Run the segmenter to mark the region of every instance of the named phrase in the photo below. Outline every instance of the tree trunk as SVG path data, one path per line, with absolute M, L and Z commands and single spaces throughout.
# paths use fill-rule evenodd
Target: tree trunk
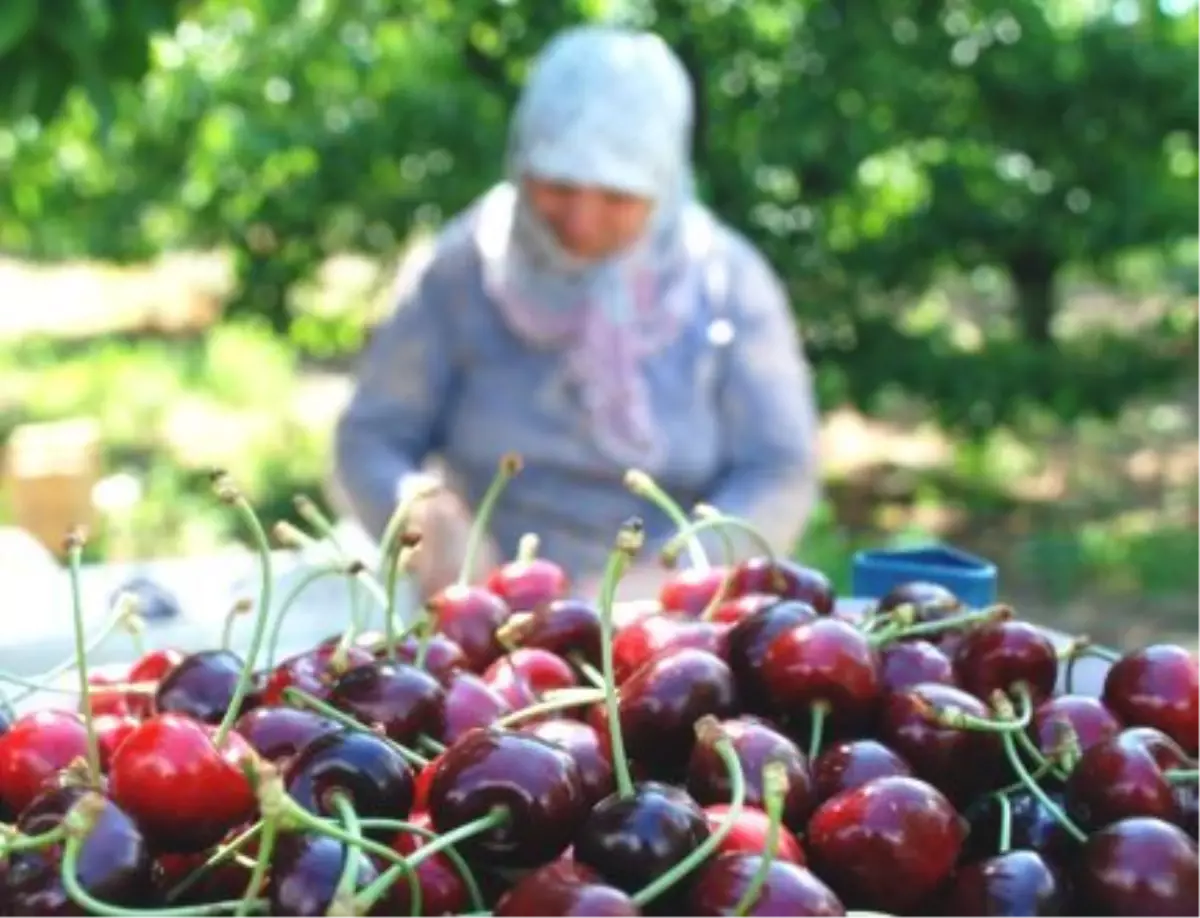
M 1008 268 L 1015 287 L 1018 325 L 1025 340 L 1037 346 L 1051 345 L 1053 341 L 1053 322 L 1058 307 L 1054 288 L 1059 266 L 1058 262 L 1050 253 L 1043 251 L 1027 251 L 1018 254 L 1009 260 Z

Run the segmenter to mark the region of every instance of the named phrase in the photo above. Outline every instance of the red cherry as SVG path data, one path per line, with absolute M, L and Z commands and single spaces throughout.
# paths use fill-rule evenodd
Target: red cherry
M 759 557 L 747 559 L 736 566 L 729 584 L 727 596 L 736 597 L 750 593 L 763 593 L 775 595 L 782 599 L 799 600 L 808 604 L 822 616 L 833 614 L 836 595 L 831 581 L 821 572 L 787 560 L 772 561 L 766 558 Z
M 1190 755 L 1197 755 L 1200 730 L 1200 676 L 1196 657 L 1177 645 L 1159 644 L 1128 653 L 1114 664 L 1106 677 L 1102 696 L 1105 705 L 1125 724 L 1155 727 L 1168 735 Z
M 722 916 L 734 914 L 753 916 L 799 915 L 808 916 L 840 916 L 846 914 L 845 907 L 835 893 L 807 868 L 776 858 L 768 864 L 765 881 L 753 902 L 745 912 L 737 912 L 736 908 L 758 874 L 762 864 L 762 856 L 757 853 L 725 855 L 707 862 L 699 871 L 689 891 L 689 914 L 700 916 Z
M 1175 742 L 1154 728 L 1141 727 L 1127 729 L 1107 740 L 1094 744 L 1083 753 L 1068 778 L 1065 787 L 1068 812 L 1085 831 L 1099 829 L 1119 820 L 1134 817 L 1154 817 L 1177 823 L 1181 817 L 1171 783 L 1163 773 L 1166 769 L 1183 767 L 1187 758 Z
M 504 601 L 513 612 L 534 610 L 554 600 L 564 597 L 569 589 L 569 580 L 564 570 L 557 564 L 544 558 L 535 557 L 528 560 L 512 560 L 493 570 L 486 579 L 486 589 Z
M 675 573 L 660 589 L 658 600 L 664 610 L 696 617 L 706 610 L 723 585 L 728 570 L 723 567 L 713 567 L 708 569 L 688 568 Z
M 779 597 L 768 594 L 750 593 L 742 596 L 729 599 L 722 602 L 713 612 L 710 621 L 733 625 L 779 602 Z
M 1120 821 L 1091 835 L 1085 846 L 1075 873 L 1082 914 L 1137 915 L 1190 915 L 1198 912 L 1198 861 L 1196 843 L 1177 827 L 1153 818 L 1134 818 Z
M 613 656 L 614 678 L 620 685 L 649 660 L 670 650 L 693 648 L 703 650 L 723 658 L 725 654 L 725 641 L 729 626 L 682 616 L 662 615 L 650 615 L 618 632 L 613 642 Z
M 854 789 L 876 778 L 894 776 L 913 777 L 912 769 L 897 753 L 877 741 L 865 739 L 838 743 L 825 749 L 810 766 L 818 800 L 822 801 L 848 790 Z
M 561 599 L 529 613 L 519 613 L 511 617 L 503 626 L 504 643 L 547 650 L 564 658 L 570 658 L 577 654 L 595 667 L 601 664 L 600 644 L 601 633 L 599 612 L 593 604 L 579 599 Z
M 181 651 L 173 648 L 165 648 L 149 651 L 136 661 L 129 671 L 128 682 L 136 684 L 146 683 L 157 684 L 167 677 L 187 656 Z M 130 712 L 141 719 L 154 715 L 154 694 L 142 692 L 130 692 L 128 698 Z
M 114 675 L 110 674 L 92 673 L 88 675 L 89 697 L 92 713 L 97 716 L 104 715 L 124 716 L 131 713 L 130 703 L 135 693 L 123 691 L 109 687 L 130 681 L 125 674 Z
M 438 853 L 421 861 L 414 870 L 421 889 L 422 915 L 457 915 L 466 911 L 469 903 L 469 894 L 461 875 L 451 860 L 444 853 Z M 403 856 L 411 855 L 428 842 L 427 837 L 412 831 L 401 831 L 392 839 L 391 848 Z M 391 895 L 394 900 L 400 902 L 410 902 L 409 894 L 408 877 L 402 875 Z M 410 816 L 408 821 L 418 828 L 431 829 L 431 822 L 427 813 L 415 813 Z
M 953 686 L 957 684 L 951 661 L 938 647 L 928 641 L 914 640 L 896 642 L 884 648 L 879 655 L 880 678 L 884 691 L 899 691 L 921 683 L 939 683 Z
M 494 661 L 483 674 L 483 680 L 514 709 L 525 707 L 538 701 L 541 695 L 548 691 L 577 686 L 578 680 L 572 667 L 561 657 L 549 651 L 532 647 L 520 647 Z
M 478 676 L 466 669 L 452 673 L 447 681 L 444 705 L 444 719 L 445 725 L 440 741 L 449 746 L 471 729 L 488 726 L 502 716 L 513 711 L 505 699 Z
M 335 672 L 332 665 L 337 651 L 337 643 L 325 643 L 312 650 L 291 657 L 278 664 L 269 674 L 262 695 L 264 705 L 286 705 L 285 689 L 293 687 L 321 700 L 327 700 L 331 689 L 338 676 L 347 669 L 371 662 L 374 658 L 372 654 L 361 647 L 351 646 L 345 656 L 345 668 Z
M 137 718 L 131 716 L 109 715 L 102 715 L 94 718 L 93 722 L 99 746 L 101 768 L 105 771 L 109 770 L 114 753 L 124 741 L 138 726 L 140 722 Z
M 78 758 L 85 758 L 87 754 L 87 733 L 81 718 L 74 712 L 47 710 L 23 715 L 13 722 L 8 731 L 0 736 L 0 800 L 10 812 L 20 812 L 43 790 L 52 784 L 59 772 Z
M 876 612 L 883 613 L 891 612 L 902 606 L 911 606 L 914 612 L 913 621 L 919 624 L 942 620 L 955 615 L 963 611 L 962 604 L 952 592 L 939 584 L 923 581 L 911 581 L 892 588 L 878 603 Z M 944 644 L 950 633 L 945 632 L 939 637 L 934 639 L 934 643 Z
M 455 671 L 467 668 L 467 660 L 461 648 L 454 642 L 443 635 L 435 633 L 427 636 L 425 643 L 425 652 L 423 668 L 436 679 L 444 684 Z M 414 636 L 408 636 L 396 644 L 396 662 L 414 663 L 420 651 L 421 639 Z M 374 655 L 382 661 L 387 659 L 386 644 L 380 644 Z
M 414 780 L 414 796 L 412 809 L 413 813 L 423 813 L 427 810 L 429 791 L 434 775 L 443 755 L 438 755 L 421 768 Z
M 494 912 L 494 916 L 520 916 L 524 918 L 573 918 L 609 916 L 637 916 L 643 914 L 625 892 L 606 884 L 600 874 L 591 868 L 563 856 L 527 873 L 499 897 Z
M 505 649 L 496 639 L 496 631 L 510 617 L 510 609 L 502 598 L 482 587 L 453 584 L 429 599 L 428 607 L 436 621 L 436 630 L 448 637 L 460 646 L 472 671 L 481 672 L 493 661 L 503 654 Z
M 595 728 L 580 721 L 561 719 L 551 719 L 526 724 L 520 729 L 566 751 L 573 759 L 579 771 L 583 793 L 590 807 L 615 791 L 614 775 L 607 744 L 607 734 L 602 738 Z
M 758 807 L 746 806 L 741 812 L 731 831 L 725 836 L 715 856 L 738 853 L 761 854 L 765 849 L 770 823 L 769 815 Z M 803 866 L 806 862 L 803 850 L 796 836 L 785 826 L 780 825 L 776 858 Z M 727 820 L 730 804 L 713 804 L 703 808 L 705 817 L 711 831 L 716 832 Z
M 114 801 L 130 816 L 156 849 L 181 852 L 198 851 L 215 844 L 233 828 L 252 817 L 256 806 L 255 796 L 240 764 L 254 755 L 250 747 L 237 733 L 230 732 L 220 750 L 214 745 L 215 729 L 181 715 L 165 714 L 148 719 L 127 737 L 115 754 L 110 770 L 110 792 Z
M 1046 700 L 1035 709 L 1029 732 L 1041 751 L 1048 756 L 1057 752 L 1063 738 L 1062 729 L 1063 725 L 1069 726 L 1083 751 L 1098 743 L 1114 736 L 1120 731 L 1121 725 L 1109 710 L 1097 699 L 1080 695 L 1061 695 Z
M 1052 695 L 1058 676 L 1058 661 L 1056 647 L 1043 630 L 1029 623 L 1016 620 L 1004 620 L 983 625 L 966 632 L 958 643 L 954 653 L 954 668 L 960 684 L 966 691 L 987 702 L 996 691 L 1011 692 L 1019 683 L 1026 686 L 1035 704 Z
M 771 642 L 780 634 L 793 627 L 817 620 L 818 614 L 809 604 L 793 601 L 779 601 L 739 621 L 729 632 L 727 658 L 736 679 L 740 698 L 749 710 L 765 713 L 771 709 L 772 704 L 762 680 L 762 665 Z

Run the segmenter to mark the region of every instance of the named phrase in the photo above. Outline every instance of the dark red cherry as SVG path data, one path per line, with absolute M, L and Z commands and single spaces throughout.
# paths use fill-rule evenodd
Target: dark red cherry
M 729 585 L 727 596 L 734 597 L 750 593 L 763 593 L 776 595 L 783 599 L 799 600 L 808 604 L 820 615 L 827 616 L 833 613 L 836 596 L 832 583 L 823 573 L 785 559 L 772 560 L 758 557 L 748 559 L 735 566 Z
M 440 683 L 446 684 L 452 674 L 456 671 L 467 668 L 469 662 L 458 644 L 443 635 L 435 633 L 428 635 L 422 669 L 434 676 Z M 396 645 L 396 662 L 414 664 L 420 652 L 421 639 L 414 636 L 407 636 Z M 380 659 L 387 659 L 386 646 L 381 643 L 375 655 Z
M 545 558 L 534 557 L 529 559 L 515 559 L 507 562 L 490 572 L 486 580 L 486 589 L 503 600 L 510 610 L 514 612 L 533 610 L 564 596 L 569 588 L 569 579 L 561 566 Z
M 1052 755 L 1058 751 L 1064 739 L 1063 725 L 1069 727 L 1081 750 L 1089 748 L 1097 743 L 1115 736 L 1121 730 L 1121 725 L 1108 709 L 1097 699 L 1080 695 L 1060 695 L 1044 700 L 1034 711 L 1029 733 L 1043 754 Z
M 523 918 L 552 918 L 556 916 L 588 916 L 638 916 L 642 913 L 626 893 L 606 883 L 599 873 L 574 860 L 559 859 L 553 861 L 526 874 L 500 897 L 493 912 L 494 916 L 511 916 Z
M 696 648 L 723 658 L 729 626 L 679 615 L 650 615 L 619 631 L 613 641 L 613 663 L 616 682 L 621 685 L 635 672 L 654 657 L 675 649 Z
M 321 916 L 330 914 L 346 855 L 344 843 L 327 836 L 308 833 L 283 833 L 277 840 L 266 890 L 272 915 Z M 362 856 L 359 861 L 354 892 L 361 892 L 380 876 L 378 864 L 372 856 Z M 394 890 L 376 902 L 369 915 L 407 914 L 409 902 L 398 898 Z
M 1171 783 L 1164 774 L 1164 769 L 1182 767 L 1186 757 L 1173 741 L 1154 728 L 1128 728 L 1114 737 L 1093 745 L 1083 753 L 1066 781 L 1065 789 L 1068 812 L 1085 831 L 1098 829 L 1122 819 L 1140 816 L 1155 817 L 1176 823 L 1180 817 Z
M 185 715 L 201 722 L 213 725 L 219 724 L 229 707 L 244 664 L 240 657 L 228 650 L 211 650 L 191 654 L 176 666 L 160 683 L 154 698 L 154 708 L 159 712 Z
M 115 715 L 103 715 L 94 718 L 94 728 L 96 732 L 100 755 L 100 764 L 103 771 L 107 771 L 118 747 L 139 725 L 141 721 L 130 715 L 119 716 Z
M 600 646 L 601 632 L 599 612 L 593 604 L 580 599 L 560 599 L 530 613 L 519 613 L 508 620 L 504 628 L 504 636 L 510 646 L 534 647 L 549 651 L 567 659 L 579 655 L 592 666 L 601 666 Z
M 437 631 L 447 636 L 461 647 L 471 670 L 480 673 L 506 650 L 497 639 L 496 632 L 510 616 L 510 610 L 503 599 L 482 587 L 454 584 L 429 599 L 428 607 L 434 618 Z
M 779 601 L 745 618 L 735 625 L 728 634 L 726 658 L 734 674 L 740 699 L 748 709 L 761 712 L 771 711 L 772 707 L 768 692 L 762 681 L 762 665 L 771 642 L 780 634 L 794 627 L 816 621 L 818 617 L 817 612 L 807 603 L 792 601 Z
M 615 791 L 613 770 L 606 745 L 594 727 L 580 721 L 561 719 L 551 719 L 528 724 L 521 730 L 565 750 L 573 759 L 579 771 L 582 789 L 589 807 Z
M 1155 727 L 1173 739 L 1191 756 L 1197 756 L 1200 731 L 1200 676 L 1196 657 L 1177 645 L 1158 644 L 1128 653 L 1113 665 L 1104 681 L 1103 702 L 1124 724 Z
M 337 732 L 342 728 L 337 723 L 310 710 L 273 706 L 255 708 L 241 716 L 235 724 L 235 729 L 260 756 L 278 765 L 283 765 L 317 737 Z
M 764 609 L 783 601 L 777 596 L 766 594 L 752 593 L 725 600 L 715 609 L 710 617 L 711 621 L 732 626 Z
M 0 738 L 0 800 L 9 811 L 15 813 L 23 809 L 43 790 L 52 784 L 60 771 L 76 759 L 87 756 L 87 734 L 80 716 L 74 712 L 47 710 L 29 713 L 18 717 Z
M 885 776 L 835 796 L 819 806 L 809 823 L 806 841 L 810 862 L 819 876 L 831 885 L 849 908 L 883 910 L 891 914 L 907 911 L 925 900 L 951 875 L 965 838 L 965 823 L 947 799 L 933 786 L 917 779 Z
M 414 777 L 406 761 L 387 741 L 373 734 L 359 731 L 344 731 L 315 738 L 292 759 L 284 775 L 288 792 L 299 805 L 313 814 L 337 818 L 337 811 L 333 802 L 335 794 L 344 794 L 362 818 L 405 819 L 411 810 L 414 794 Z
M 953 686 L 957 684 L 951 661 L 938 647 L 927 641 L 913 640 L 909 641 L 898 641 L 884 648 L 879 655 L 879 670 L 882 687 L 885 692 L 902 690 L 921 683 L 939 683 Z
M 705 569 L 688 568 L 675 572 L 660 588 L 658 599 L 660 604 L 665 611 L 696 617 L 707 609 L 723 585 L 727 574 L 726 567 L 716 566 Z
M 463 855 L 481 858 L 493 865 L 504 867 L 534 867 L 559 855 L 567 847 L 586 814 L 587 808 L 576 763 L 566 751 L 528 734 L 478 728 L 460 739 L 443 753 L 430 788 L 428 808 L 433 825 L 441 834 L 487 815 L 499 806 L 509 815 L 505 821 L 461 843 Z
M 390 739 L 409 747 L 422 735 L 436 738 L 442 735 L 445 727 L 445 690 L 433 675 L 412 665 L 373 661 L 350 669 L 337 678 L 329 692 L 329 702 L 364 725 L 380 727 Z
M 451 674 L 445 683 L 446 689 L 444 708 L 444 729 L 440 740 L 447 745 L 451 745 L 470 730 L 489 726 L 499 718 L 513 710 L 501 695 L 490 687 L 481 677 L 467 670 L 460 670 Z
M 877 778 L 893 776 L 913 777 L 912 769 L 897 753 L 875 740 L 864 739 L 860 740 L 839 742 L 825 749 L 811 765 L 814 788 L 818 803 L 843 792 L 860 786 Z
M 979 915 L 1059 916 L 1065 913 L 1069 904 L 1066 890 L 1055 868 L 1036 852 L 1029 850 L 1014 850 L 966 865 L 958 870 L 942 903 L 946 916 Z
M 1011 692 L 1019 685 L 1026 686 L 1035 705 L 1051 695 L 1058 679 L 1058 656 L 1054 644 L 1043 630 L 1027 622 L 1016 620 L 1003 620 L 985 624 L 967 631 L 958 643 L 954 653 L 954 666 L 958 683 L 964 689 L 979 698 L 988 701 L 996 691 Z
M 891 612 L 902 606 L 908 606 L 912 608 L 914 623 L 920 624 L 943 620 L 963 611 L 962 603 L 950 590 L 939 584 L 923 581 L 912 581 L 895 586 L 878 602 L 877 611 L 881 613 Z
M 1167 915 L 1190 915 L 1198 913 L 1198 875 L 1196 843 L 1178 827 L 1154 818 L 1141 817 L 1118 821 L 1091 835 L 1084 848 L 1074 877 L 1082 914 L 1136 916 Z
M 443 852 L 426 857 L 414 868 L 420 888 L 423 915 L 458 915 L 469 910 L 469 893 L 465 882 L 454 862 Z M 412 831 L 399 831 L 392 840 L 391 846 L 396 852 L 406 857 L 410 856 L 428 842 L 428 838 Z M 392 893 L 392 899 L 407 906 L 411 899 L 407 876 L 400 876 Z M 419 829 L 432 829 L 427 813 L 413 813 L 407 821 Z
M 736 912 L 736 907 L 760 870 L 763 856 L 755 854 L 726 854 L 708 862 L 701 868 L 691 887 L 688 898 L 688 914 L 700 916 L 722 916 L 738 914 L 753 916 L 841 916 L 846 914 L 845 906 L 834 892 L 807 868 L 779 859 L 772 860 L 767 869 L 766 879 L 752 905 L 744 912 Z
M 159 683 L 187 657 L 183 651 L 173 648 L 163 648 L 148 651 L 131 667 L 127 675 L 129 683 L 135 684 L 152 683 Z M 154 694 L 146 692 L 129 692 L 127 702 L 130 714 L 143 719 L 154 714 Z
M 536 703 L 546 691 L 578 686 L 578 681 L 574 669 L 560 656 L 544 649 L 529 647 L 518 647 L 493 662 L 483 674 L 483 680 L 505 700 L 514 710 Z
M 771 821 L 767 813 L 755 807 L 747 806 L 741 810 L 730 831 L 723 837 L 714 856 L 725 854 L 760 854 L 766 849 Z M 784 825 L 778 826 L 778 837 L 775 858 L 801 865 L 806 865 L 806 858 L 797 836 Z M 712 804 L 704 807 L 705 817 L 711 832 L 715 832 L 726 824 L 729 818 L 731 804 Z
M 331 686 L 338 676 L 347 669 L 370 662 L 374 656 L 364 648 L 352 645 L 345 652 L 344 659 L 338 656 L 338 646 L 341 638 L 333 638 L 313 649 L 286 659 L 274 667 L 268 675 L 262 692 L 264 704 L 281 706 L 286 700 L 284 693 L 287 688 L 293 687 L 321 700 L 326 700 Z

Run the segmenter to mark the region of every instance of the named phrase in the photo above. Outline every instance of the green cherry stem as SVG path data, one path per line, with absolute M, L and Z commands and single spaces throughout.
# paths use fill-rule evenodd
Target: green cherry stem
M 810 761 L 814 761 L 819 755 L 824 735 L 824 730 L 830 708 L 829 703 L 822 701 L 817 701 L 810 705 L 810 718 L 808 756 Z
M 471 868 L 459 852 L 452 846 L 442 850 L 442 854 L 450 861 L 461 877 L 473 910 L 484 911 L 486 907 L 481 890 Z M 432 840 L 438 838 L 438 833 L 426 827 L 405 821 L 379 818 L 360 819 L 362 829 L 367 830 L 381 829 L 416 835 L 425 840 Z
M 417 743 L 435 755 L 440 755 L 445 752 L 447 748 L 444 744 L 429 736 L 422 734 L 417 739 Z
M 76 654 L 81 713 L 86 732 L 86 747 L 89 785 L 98 788 L 101 777 L 101 766 L 99 740 L 95 728 L 88 671 L 85 624 L 83 618 L 83 609 L 80 568 L 85 537 L 81 529 L 75 529 L 67 536 L 66 543 L 70 581 L 74 646 Z
M 769 762 L 762 771 L 764 805 L 768 818 L 768 826 L 763 849 L 756 871 L 734 909 L 733 914 L 737 916 L 745 916 L 757 903 L 768 878 L 772 864 L 778 854 L 784 805 L 789 783 L 786 766 L 779 762 Z
M 668 495 L 648 473 L 638 469 L 629 469 L 624 476 L 624 485 L 631 493 L 648 501 L 666 515 L 675 525 L 677 532 L 682 533 L 689 529 L 692 522 L 677 502 Z M 687 539 L 687 549 L 691 566 L 699 571 L 708 571 L 711 565 L 703 546 L 699 539 L 693 536 Z
M 293 497 L 292 503 L 298 515 L 322 538 L 327 541 L 333 550 L 341 556 L 346 557 L 344 546 L 338 538 L 331 520 L 324 514 L 313 500 L 304 494 L 298 494 Z
M 710 621 L 724 602 L 734 581 L 736 570 L 736 554 L 732 539 L 723 528 L 719 533 L 723 546 L 724 552 L 725 570 L 718 588 L 698 617 L 704 621 Z M 697 504 L 693 511 L 696 517 L 702 519 L 721 515 L 719 511 L 707 504 Z
M 344 846 L 345 852 L 342 868 L 329 909 L 330 915 L 355 915 L 353 898 L 358 884 L 359 872 L 365 862 L 361 848 L 362 830 L 358 816 L 352 803 L 345 793 L 336 792 L 330 796 L 330 802 L 347 833 L 359 840 L 358 844 Z
M 1028 727 L 1032 714 L 1031 708 L 1027 706 L 1023 707 L 1021 717 L 1006 717 L 1002 719 L 991 719 L 973 715 L 959 708 L 948 706 L 936 707 L 921 700 L 920 711 L 926 719 L 949 729 L 996 733 L 1021 733 Z
M 913 624 L 904 622 L 904 616 L 899 616 L 900 620 L 884 625 L 871 633 L 870 638 L 873 647 L 877 649 L 896 640 L 917 637 L 924 637 L 988 622 L 1001 621 L 1012 617 L 1012 609 L 1006 606 L 998 605 L 987 609 L 970 611 L 938 620 Z M 905 606 L 893 611 L 893 614 L 903 607 L 911 616 L 912 606 Z
M 635 518 L 625 523 L 618 534 L 614 547 L 608 558 L 601 583 L 599 605 L 600 609 L 602 672 L 605 694 L 605 702 L 615 782 L 619 797 L 630 800 L 634 794 L 634 786 L 627 757 L 619 716 L 619 702 L 616 684 L 613 655 L 614 627 L 614 604 L 617 587 L 621 578 L 644 543 L 642 520 Z
M 428 764 L 429 760 L 403 745 L 398 743 L 329 704 L 294 686 L 288 686 L 282 692 L 284 699 L 296 705 L 308 708 L 352 731 L 370 734 L 384 742 L 411 764 L 421 768 Z
M 522 470 L 522 458 L 514 452 L 503 455 L 498 465 L 497 472 L 481 499 L 473 521 L 469 531 L 460 569 L 456 582 L 457 586 L 464 587 L 470 584 L 476 560 L 486 538 L 494 510 L 499 498 L 511 480 Z
M 492 723 L 493 729 L 508 728 L 532 718 L 547 714 L 604 701 L 608 695 L 603 689 L 581 687 L 548 691 L 540 702 L 531 704 L 503 716 Z
M 412 489 L 398 502 L 387 523 L 381 540 L 378 578 L 380 582 L 387 584 L 389 597 L 393 596 L 396 579 L 394 570 L 395 562 L 401 548 L 407 540 L 406 527 L 418 503 L 430 497 L 442 489 L 441 483 L 431 480 L 423 480 L 419 486 Z
M 1185 783 L 1200 781 L 1200 770 L 1194 769 L 1168 769 L 1163 774 L 1170 783 Z
M 235 508 L 250 531 L 260 556 L 261 582 L 260 593 L 249 648 L 227 710 L 217 729 L 213 742 L 218 749 L 222 747 L 229 732 L 240 714 L 243 703 L 252 683 L 255 668 L 263 642 L 269 617 L 273 582 L 271 563 L 271 550 L 267 535 L 249 502 L 228 476 L 222 473 L 216 476 L 214 488 L 220 501 Z
M 233 629 L 237 620 L 253 611 L 253 601 L 243 598 L 236 601 L 225 615 L 222 628 L 221 643 L 222 649 L 227 650 L 231 648 Z
M 731 797 L 729 807 L 720 825 L 699 845 L 686 856 L 637 893 L 631 897 L 636 905 L 643 907 L 657 898 L 699 867 L 715 853 L 735 827 L 744 809 L 745 783 L 742 765 L 732 741 L 724 732 L 716 719 L 707 715 L 696 721 L 696 734 L 703 744 L 710 744 L 721 758 L 729 776 Z
M 13 854 L 36 851 L 61 843 L 66 838 L 66 830 L 64 826 L 60 825 L 53 829 L 37 835 L 26 835 L 6 827 L 5 836 L 0 842 L 0 861 Z
M 773 569 L 777 567 L 776 554 L 772 545 L 750 522 L 737 517 L 725 515 L 718 512 L 693 521 L 689 521 L 688 525 L 673 536 L 661 550 L 660 557 L 665 565 L 672 567 L 676 564 L 683 545 L 688 541 L 709 530 L 725 531 L 730 530 L 739 531 L 751 539 L 767 559 Z
M 252 871 L 246 889 L 235 913 L 238 917 L 250 914 L 266 882 L 268 873 L 278 834 L 278 818 L 265 818 L 262 823 L 261 836 Z
M 414 870 L 421 863 L 436 854 L 445 851 L 462 842 L 506 823 L 511 817 L 510 810 L 499 805 L 483 816 L 465 823 L 440 835 L 382 873 L 378 878 L 355 897 L 355 914 L 368 914 L 375 904 L 398 880 L 402 872 Z M 419 915 L 419 910 L 412 912 Z
M 1011 849 L 1012 830 L 1013 818 L 1011 802 L 1006 794 L 994 792 L 993 796 L 999 809 L 1000 820 L 998 842 L 998 853 L 1002 855 L 1007 854 Z

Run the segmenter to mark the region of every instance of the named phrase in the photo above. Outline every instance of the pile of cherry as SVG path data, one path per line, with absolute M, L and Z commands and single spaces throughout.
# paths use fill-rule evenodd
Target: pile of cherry
M 217 493 L 243 516 L 262 553 L 262 586 L 245 659 L 228 649 L 150 651 L 120 676 L 89 674 L 78 594 L 79 537 L 68 542 L 74 579 L 77 689 L 62 706 L 0 720 L 0 914 L 199 915 L 837 915 L 851 913 L 978 915 L 1197 915 L 1197 659 L 1177 645 L 1154 645 L 1112 659 L 1100 693 L 1073 690 L 1075 663 L 1100 651 L 1081 639 L 1065 646 L 1006 608 L 967 609 L 939 585 L 910 582 L 862 612 L 841 607 L 823 574 L 768 554 L 712 567 L 699 550 L 653 602 L 616 605 L 614 589 L 643 542 L 637 520 L 618 533 L 601 597 L 572 598 L 562 569 L 536 555 L 534 540 L 477 586 L 460 581 L 436 596 L 413 626 L 400 625 L 388 598 L 420 544 L 396 511 L 378 574 L 340 558 L 327 569 L 361 585 L 384 614 L 381 630 L 367 630 L 360 609 L 348 629 L 306 652 L 274 662 L 269 610 L 274 586 L 266 534 L 236 489 L 221 477 Z M 690 521 L 640 477 L 638 491 L 674 515 L 681 531 L 662 553 L 671 561 L 701 532 L 749 528 L 712 510 Z M 286 524 L 275 533 L 292 544 L 321 540 Z

